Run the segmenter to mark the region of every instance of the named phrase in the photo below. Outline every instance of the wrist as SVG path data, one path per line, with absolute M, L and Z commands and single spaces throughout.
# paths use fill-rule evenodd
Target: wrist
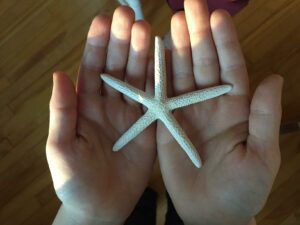
M 257 225 L 255 218 L 254 217 L 250 220 L 246 220 L 249 222 L 236 222 L 236 223 L 232 221 L 231 222 L 225 221 L 219 221 L 221 222 L 213 221 L 204 221 L 196 223 L 190 223 L 184 222 L 185 225 L 206 225 L 210 224 L 219 225 L 229 225 L 227 224 L 236 225 Z
M 87 212 L 83 212 L 75 210 L 73 208 L 63 205 L 62 204 L 53 223 L 53 225 L 104 225 L 122 225 L 124 221 L 106 221 L 102 219 L 104 218 L 100 218 L 92 213 Z

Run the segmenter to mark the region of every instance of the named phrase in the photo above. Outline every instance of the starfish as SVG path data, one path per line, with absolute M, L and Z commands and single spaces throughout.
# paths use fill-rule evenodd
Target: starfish
M 155 37 L 155 73 L 154 77 L 155 81 L 155 95 L 151 96 L 147 93 L 113 77 L 107 74 L 102 74 L 100 75 L 104 82 L 113 88 L 137 102 L 142 104 L 147 107 L 146 113 L 135 122 L 116 142 L 113 147 L 113 151 L 118 151 L 129 142 L 133 139 L 145 129 L 153 122 L 159 119 L 166 127 L 191 160 L 196 167 L 201 168 L 202 162 L 196 149 L 175 118 L 172 113 L 173 110 L 210 99 L 214 98 L 227 93 L 233 88 L 229 85 L 222 85 L 208 88 L 191 92 L 178 96 L 170 98 L 167 97 L 166 74 L 166 67 L 164 47 L 163 41 L 159 37 Z

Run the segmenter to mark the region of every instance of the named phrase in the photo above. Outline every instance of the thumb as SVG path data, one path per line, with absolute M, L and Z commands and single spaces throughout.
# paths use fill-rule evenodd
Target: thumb
M 76 134 L 77 107 L 77 101 L 76 94 L 74 86 L 72 82 L 68 76 L 61 72 L 56 72 L 53 76 L 53 85 L 52 96 L 50 102 L 50 120 L 48 141 L 56 144 L 60 144 L 68 142 L 75 138 Z
M 260 84 L 256 90 L 252 99 L 250 114 L 249 123 L 249 136 L 247 142 L 255 146 L 255 148 L 262 149 L 269 149 L 265 147 L 271 146 L 278 145 L 279 139 L 279 133 L 281 117 L 282 112 L 281 103 L 281 99 L 283 82 L 283 78 L 278 75 L 273 75 L 268 77 L 263 81 Z

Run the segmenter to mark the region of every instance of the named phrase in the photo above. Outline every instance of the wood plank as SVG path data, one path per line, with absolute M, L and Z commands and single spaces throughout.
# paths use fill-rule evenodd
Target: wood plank
M 13 197 L 9 202 L 5 204 L 1 204 L 0 217 L 1 224 L 10 225 L 14 224 L 15 225 L 20 224 L 33 215 L 42 207 L 39 202 L 35 196 L 36 193 L 40 191 L 45 187 L 51 184 L 51 180 L 49 176 L 49 171 L 43 173 L 38 176 L 28 185 L 23 187 L 22 191 Z

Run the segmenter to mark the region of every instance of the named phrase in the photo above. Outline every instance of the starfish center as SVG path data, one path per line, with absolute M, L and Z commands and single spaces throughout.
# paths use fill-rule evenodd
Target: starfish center
M 148 109 L 150 110 L 159 117 L 159 115 L 162 115 L 168 112 L 169 110 L 167 108 L 165 103 L 159 100 L 154 99 L 151 103 L 151 104 Z

